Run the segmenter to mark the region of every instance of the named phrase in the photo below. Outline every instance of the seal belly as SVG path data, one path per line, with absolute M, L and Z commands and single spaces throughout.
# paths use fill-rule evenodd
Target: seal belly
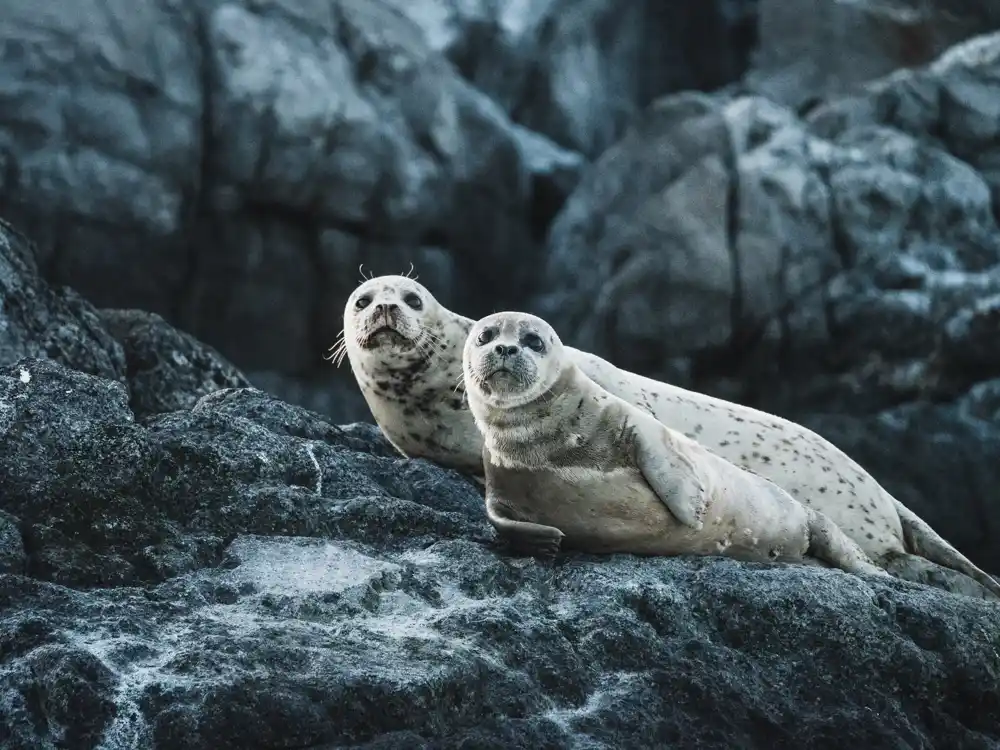
M 651 489 L 636 469 L 618 469 L 606 471 L 583 467 L 572 467 L 555 470 L 505 470 L 493 478 L 508 507 L 518 519 L 556 527 L 565 535 L 563 549 L 594 553 L 625 553 L 659 555 L 679 554 L 693 552 L 688 534 Z

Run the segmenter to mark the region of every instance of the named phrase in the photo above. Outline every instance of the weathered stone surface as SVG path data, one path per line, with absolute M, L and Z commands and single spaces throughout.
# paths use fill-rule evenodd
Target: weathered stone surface
M 806 106 L 902 68 L 914 68 L 928 63 L 953 45 L 981 33 L 1000 29 L 1000 5 L 975 0 L 761 0 L 759 7 L 759 46 L 754 55 L 753 67 L 743 82 L 755 92 L 794 108 Z
M 561 556 L 554 563 L 507 556 L 495 543 L 474 483 L 424 461 L 400 459 L 370 427 L 342 427 L 252 389 L 228 389 L 203 397 L 195 407 L 136 424 L 123 385 L 27 358 L 2 371 L 3 399 L 17 410 L 0 441 L 0 504 L 26 528 L 27 576 L 0 573 L 0 742 L 12 749 L 65 746 L 113 748 L 259 748 L 366 745 L 391 748 L 479 746 L 571 748 L 582 744 L 663 747 L 894 745 L 973 747 L 1000 740 L 1000 605 L 906 583 L 856 578 L 840 571 L 802 566 L 748 565 L 721 559 Z
M 68 287 L 52 288 L 40 277 L 36 263 L 35 248 L 30 239 L 0 218 L 0 364 L 10 364 L 25 356 L 42 356 L 61 362 L 82 371 L 115 379 L 123 379 L 125 372 L 124 356 L 120 346 L 103 327 L 97 312 L 89 303 Z
M 333 3 L 155 0 L 132 3 L 89 0 L 55 11 L 25 0 L 6 2 L 0 28 L 0 211 L 33 235 L 42 247 L 41 262 L 50 280 L 71 285 L 100 307 L 149 309 L 213 345 L 243 368 L 298 374 L 323 366 L 321 355 L 338 330 L 341 307 L 361 263 L 377 273 L 403 272 L 412 261 L 445 300 L 485 309 L 492 284 L 528 291 L 535 276 L 526 271 L 540 249 L 545 225 L 575 181 L 581 159 L 537 134 L 525 135 L 489 97 L 475 89 L 426 43 L 421 28 L 381 0 L 339 0 Z
M 976 166 L 989 161 L 1000 146 L 1000 120 L 989 116 L 1000 97 L 1000 35 L 972 40 L 924 71 L 905 75 L 931 92 L 962 86 L 967 107 L 951 109 L 944 127 L 928 112 L 904 105 L 904 92 L 912 90 L 899 76 L 872 85 L 869 93 L 822 108 L 806 123 L 789 110 L 759 97 L 715 98 L 694 94 L 669 97 L 655 103 L 633 129 L 590 169 L 552 226 L 545 289 L 537 306 L 576 345 L 602 353 L 627 368 L 678 376 L 739 357 L 748 371 L 772 378 L 778 371 L 806 376 L 851 373 L 859 378 L 875 357 L 896 374 L 876 390 L 884 403 L 917 394 L 924 386 L 927 359 L 939 355 L 940 334 L 946 322 L 967 315 L 1000 289 L 1000 240 L 995 209 L 997 186 Z M 956 353 L 955 347 L 977 347 L 956 333 L 948 338 L 943 357 L 956 361 L 984 355 Z M 974 143 L 978 148 L 976 165 L 965 160 Z M 967 144 L 959 134 L 983 131 Z
M 191 336 L 170 326 L 159 315 L 138 310 L 100 310 L 101 320 L 124 350 L 131 411 L 139 418 L 193 407 L 199 398 L 220 389 L 245 387 L 251 384 L 242 373 L 214 350 Z
M 688 89 L 711 90 L 733 81 L 744 72 L 757 37 L 757 0 L 707 0 L 696 3 L 644 3 L 633 0 L 518 0 L 445 2 L 441 0 L 386 0 L 420 25 L 432 47 L 444 53 L 470 82 L 499 103 L 519 123 L 548 136 L 563 145 L 594 157 L 614 142 L 637 111 L 662 94 Z

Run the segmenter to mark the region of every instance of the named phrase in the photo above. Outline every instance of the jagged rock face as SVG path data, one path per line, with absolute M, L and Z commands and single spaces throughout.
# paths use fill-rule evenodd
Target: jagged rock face
M 600 0 L 442 4 L 427 0 L 79 2 L 67 7 L 7 0 L 0 23 L 0 211 L 41 242 L 38 257 L 24 237 L 0 225 L 0 746 L 5 749 L 595 747 L 992 747 L 1000 742 L 1000 605 L 897 581 L 869 580 L 818 567 L 745 565 L 727 559 L 560 556 L 550 563 L 510 556 L 486 522 L 479 488 L 454 472 L 399 456 L 373 425 L 346 372 L 334 383 L 310 381 L 340 328 L 342 305 L 359 272 L 402 273 L 411 263 L 441 302 L 467 315 L 534 305 L 566 339 L 626 367 L 795 417 L 836 442 L 981 567 L 1000 573 L 1000 348 L 1000 35 L 975 38 L 931 63 L 818 102 L 829 91 L 934 57 L 951 41 L 995 24 L 985 4 L 837 2 L 810 16 L 807 3 L 764 0 L 760 70 L 729 91 L 652 99 L 674 88 L 714 88 L 744 68 L 756 1 L 727 0 L 665 8 Z M 912 19 L 934 33 L 915 60 L 862 34 L 835 34 L 861 19 L 905 35 Z
M 1000 94 L 1000 34 L 970 41 L 925 70 L 893 76 L 848 99 L 828 102 L 803 120 L 789 110 L 759 97 L 713 98 L 695 93 L 658 100 L 621 141 L 604 153 L 573 194 L 553 225 L 541 309 L 571 342 L 609 357 L 624 367 L 664 374 L 676 359 L 697 366 L 711 359 L 744 360 L 736 371 L 761 379 L 784 375 L 800 382 L 852 373 L 865 380 L 864 370 L 876 362 L 880 377 L 865 382 L 880 405 L 914 397 L 976 363 L 976 371 L 963 374 L 981 379 L 1000 375 L 1000 361 L 974 342 L 991 329 L 992 307 L 983 300 L 1000 293 L 1000 237 L 996 217 L 997 178 L 991 168 L 1000 153 L 1000 121 L 995 116 Z
M 1000 605 L 901 582 L 863 579 L 834 570 L 802 566 L 750 565 L 722 559 L 652 559 L 565 555 L 553 562 L 509 557 L 496 543 L 474 483 L 428 462 L 398 458 L 373 427 L 337 427 L 317 415 L 248 388 L 219 390 L 184 409 L 139 423 L 131 415 L 124 386 L 43 360 L 24 359 L 0 372 L 6 416 L 0 446 L 0 523 L 17 525 L 24 541 L 0 531 L 0 560 L 22 559 L 0 575 L 0 740 L 5 748 L 173 748 L 382 747 L 524 747 L 804 747 L 919 745 L 962 748 L 1000 735 Z
M 245 370 L 301 376 L 329 371 L 320 356 L 337 334 L 342 305 L 363 263 L 368 273 L 402 273 L 412 263 L 442 301 L 476 315 L 488 313 L 497 301 L 516 307 L 535 289 L 547 225 L 576 183 L 585 161 L 616 139 L 635 112 L 654 97 L 679 88 L 721 86 L 743 73 L 752 41 L 755 0 L 719 0 L 657 7 L 603 0 L 461 3 L 341 0 L 326 3 L 168 0 L 82 0 L 56 13 L 28 0 L 9 0 L 0 23 L 0 211 L 37 239 L 47 279 L 69 285 L 100 307 L 149 309 L 211 344 Z
M 756 39 L 757 0 L 708 0 L 704 2 L 648 4 L 629 0 L 539 0 L 535 2 L 484 2 L 441 3 L 436 0 L 387 0 L 420 25 L 432 47 L 445 53 L 468 80 L 499 103 L 519 123 L 549 137 L 565 147 L 594 157 L 618 138 L 630 119 L 653 99 L 667 92 L 691 89 L 710 90 L 732 82 L 745 71 Z
M 913 68 L 929 63 L 951 46 L 977 34 L 1000 29 L 1000 7 L 997 3 L 963 0 L 761 0 L 759 7 L 760 47 L 745 83 L 756 92 L 794 108 L 809 106 L 831 95 L 840 94 L 856 85 L 891 73 L 901 68 Z

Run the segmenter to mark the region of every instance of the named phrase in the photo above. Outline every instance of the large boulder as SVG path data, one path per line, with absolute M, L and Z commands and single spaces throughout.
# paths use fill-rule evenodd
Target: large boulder
M 562 555 L 552 563 L 511 557 L 496 545 L 474 482 L 427 462 L 400 458 L 373 428 L 335 426 L 322 417 L 245 387 L 204 395 L 194 407 L 136 423 L 123 385 L 34 358 L 0 370 L 0 390 L 7 414 L 0 437 L 0 512 L 16 519 L 24 539 L 24 569 L 0 574 L 0 744 L 11 750 L 64 747 L 197 749 L 307 747 L 574 747 L 612 743 L 632 747 L 887 747 L 891 746 L 980 747 L 1000 741 L 1000 605 L 895 580 L 870 579 L 810 566 L 746 564 L 724 559 Z
M 948 325 L 960 334 L 959 318 L 988 316 L 982 301 L 1000 291 L 1000 231 L 996 225 L 997 159 L 1000 154 L 1000 34 L 971 40 L 926 69 L 895 75 L 848 99 L 831 101 L 803 122 L 793 111 L 759 97 L 723 98 L 690 93 L 658 100 L 629 132 L 591 167 L 552 225 L 544 291 L 536 305 L 572 343 L 608 356 L 625 367 L 663 374 L 708 367 L 720 359 L 748 358 L 787 371 L 808 368 L 829 373 L 861 372 L 874 356 L 899 369 L 894 390 L 911 398 L 921 387 L 925 368 L 913 365 L 939 355 L 939 334 Z M 945 360 L 966 357 L 959 342 L 940 354 Z
M 357 281 L 359 264 L 377 273 L 400 273 L 413 262 L 443 300 L 474 310 L 488 310 L 491 288 L 530 290 L 545 227 L 575 180 L 582 158 L 514 124 L 501 107 L 462 78 L 448 61 L 428 45 L 420 27 L 382 0 L 339 0 L 330 3 L 256 2 L 252 0 L 166 1 L 83 0 L 57 9 L 26 0 L 10 0 L 0 19 L 0 211 L 37 238 L 47 278 L 71 285 L 98 307 L 147 309 L 207 341 L 245 370 L 303 374 L 323 366 L 322 354 L 338 333 L 342 303 Z

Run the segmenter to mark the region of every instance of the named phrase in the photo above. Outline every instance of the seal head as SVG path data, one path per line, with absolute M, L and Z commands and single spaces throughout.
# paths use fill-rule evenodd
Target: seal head
M 384 360 L 387 364 L 404 365 L 427 355 L 435 338 L 430 323 L 437 323 L 437 301 L 418 283 L 404 276 L 385 276 L 368 280 L 355 289 L 346 302 L 344 311 L 345 333 L 343 341 L 346 350 L 376 355 L 365 359 Z
M 463 355 L 463 368 L 466 381 L 474 385 L 483 402 L 494 409 L 509 409 L 525 405 L 544 397 L 559 380 L 568 362 L 560 339 L 548 323 L 537 317 L 526 313 L 500 312 L 483 318 L 474 325 L 466 340 Z

